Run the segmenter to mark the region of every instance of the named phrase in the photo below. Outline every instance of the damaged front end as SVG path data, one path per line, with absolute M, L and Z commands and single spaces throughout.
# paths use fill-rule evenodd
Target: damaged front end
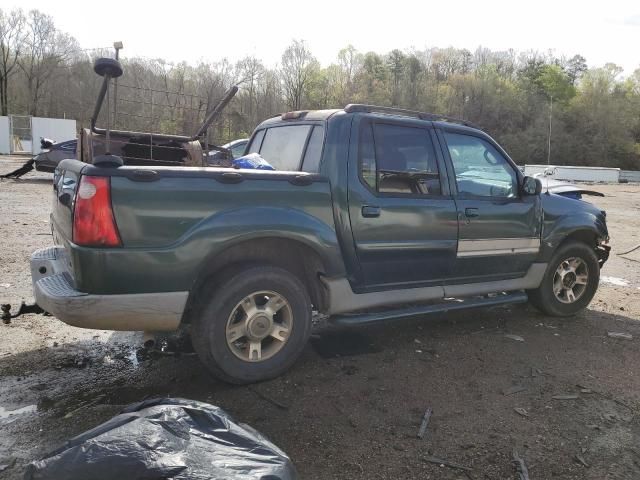
M 598 258 L 598 262 L 601 269 L 604 264 L 608 259 L 611 251 L 611 247 L 608 243 L 608 239 L 605 241 L 603 241 L 596 246 L 595 252 Z

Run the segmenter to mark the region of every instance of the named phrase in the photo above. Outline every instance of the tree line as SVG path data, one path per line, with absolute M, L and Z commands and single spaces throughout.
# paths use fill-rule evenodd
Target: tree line
M 295 40 L 284 50 L 279 65 L 272 68 L 253 55 L 232 63 L 228 60 L 193 65 L 146 58 L 122 58 L 124 74 L 118 81 L 116 129 L 188 134 L 194 132 L 206 113 L 229 86 L 239 83 L 240 91 L 210 132 L 210 141 L 220 143 L 247 136 L 261 120 L 287 110 L 338 108 L 352 102 L 400 107 L 458 117 L 474 123 L 495 137 L 518 163 L 547 163 L 549 132 L 551 139 L 550 163 L 558 164 L 617 167 L 640 170 L 640 68 L 625 78 L 620 67 L 610 63 L 600 67 L 590 67 L 581 55 L 566 57 L 547 52 L 494 51 L 480 47 L 473 51 L 453 48 L 395 49 L 387 53 L 361 52 L 350 45 L 338 52 L 335 62 L 323 67 L 303 41 Z M 13 114 L 73 118 L 82 126 L 88 126 L 101 80 L 92 70 L 94 58 L 113 55 L 113 50 L 84 50 L 72 36 L 57 29 L 51 17 L 39 11 L 0 10 L 0 108 L 2 115 Z

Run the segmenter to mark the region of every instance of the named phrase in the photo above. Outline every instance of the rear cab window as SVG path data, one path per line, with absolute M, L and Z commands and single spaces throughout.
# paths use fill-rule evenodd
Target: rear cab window
M 278 171 L 302 171 L 313 173 L 318 173 L 324 139 L 324 129 L 323 125 L 301 124 L 292 125 L 275 125 L 257 131 L 246 153 L 257 153 Z

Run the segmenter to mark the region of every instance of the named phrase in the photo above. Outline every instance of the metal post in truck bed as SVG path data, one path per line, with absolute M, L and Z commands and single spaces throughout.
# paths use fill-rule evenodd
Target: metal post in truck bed
M 119 157 L 112 155 L 110 147 L 110 116 L 111 118 L 109 95 L 109 84 L 112 78 L 119 78 L 123 73 L 122 68 L 117 60 L 109 58 L 98 58 L 94 65 L 94 71 L 99 75 L 103 77 L 103 82 L 94 111 L 91 121 L 91 127 L 93 131 L 105 97 L 107 98 L 105 138 L 105 155 L 100 155 L 94 158 L 93 164 L 99 166 L 120 166 L 124 164 L 123 160 Z

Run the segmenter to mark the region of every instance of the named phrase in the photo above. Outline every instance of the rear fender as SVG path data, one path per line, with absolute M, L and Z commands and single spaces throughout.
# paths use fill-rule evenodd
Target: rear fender
M 344 275 L 345 270 L 335 230 L 317 218 L 301 210 L 269 207 L 252 207 L 225 211 L 204 220 L 188 231 L 183 237 L 189 240 L 178 249 L 186 248 L 190 251 L 207 252 L 203 257 L 212 257 L 239 243 L 262 238 L 280 238 L 300 242 L 315 251 L 321 260 L 327 275 Z

